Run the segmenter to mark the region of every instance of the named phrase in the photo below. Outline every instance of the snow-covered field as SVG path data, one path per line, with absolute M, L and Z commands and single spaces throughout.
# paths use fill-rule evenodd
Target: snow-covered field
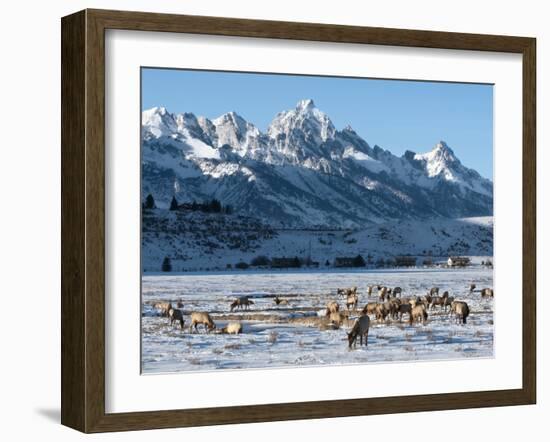
M 493 286 L 493 270 L 477 267 L 463 269 L 435 269 L 331 271 L 265 272 L 144 275 L 142 281 L 142 372 L 150 373 L 223 369 L 266 368 L 334 364 L 377 363 L 399 361 L 493 357 L 493 299 L 481 299 L 479 291 L 469 292 L 469 283 L 475 283 L 478 289 Z M 368 348 L 359 346 L 354 350 L 349 350 L 346 335 L 352 322 L 366 303 L 377 301 L 375 296 L 368 298 L 366 288 L 373 284 L 403 288 L 403 296 L 424 295 L 430 287 L 438 286 L 441 293 L 447 289 L 456 299 L 464 300 L 469 304 L 471 312 L 466 325 L 456 325 L 452 318 L 436 309 L 430 311 L 427 324 L 409 325 L 407 319 L 377 324 L 372 317 Z M 340 329 L 331 329 L 319 323 L 329 300 L 338 300 L 344 311 L 344 302 L 336 297 L 336 288 L 357 286 L 359 294 L 359 310 L 351 313 L 350 318 Z M 239 320 L 243 325 L 243 333 L 239 335 L 189 332 L 189 314 L 193 311 L 208 311 L 219 329 L 230 321 Z M 185 329 L 181 330 L 178 324 L 173 326 L 153 308 L 154 302 L 161 301 L 183 302 Z M 246 293 L 256 302 L 249 310 L 230 312 L 229 305 L 234 298 Z M 275 306 L 274 295 L 289 300 L 289 306 Z

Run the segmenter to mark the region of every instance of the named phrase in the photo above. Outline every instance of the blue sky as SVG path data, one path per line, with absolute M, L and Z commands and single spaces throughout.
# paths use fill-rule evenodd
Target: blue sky
M 445 140 L 465 166 L 474 168 L 483 176 L 493 179 L 493 85 L 350 78 L 199 71 L 168 69 L 142 68 L 142 109 L 164 105 L 171 113 L 192 112 L 212 119 L 233 110 L 264 132 L 277 112 L 294 108 L 299 99 L 312 98 L 318 108 L 328 115 L 339 130 L 349 125 L 372 146 L 376 144 L 400 156 L 407 150 L 421 152 L 430 151 L 439 140 Z

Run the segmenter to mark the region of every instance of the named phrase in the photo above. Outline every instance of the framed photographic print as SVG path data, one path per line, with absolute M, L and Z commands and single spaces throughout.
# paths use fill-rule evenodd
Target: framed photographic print
M 113 431 L 530 404 L 536 400 L 535 40 L 531 38 L 96 10 L 85 10 L 62 19 L 62 423 L 85 432 Z

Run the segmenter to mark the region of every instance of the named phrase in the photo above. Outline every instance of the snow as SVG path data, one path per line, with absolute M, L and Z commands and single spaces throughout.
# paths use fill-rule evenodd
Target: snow
M 363 167 L 376 173 L 383 171 L 389 171 L 389 168 L 381 162 L 371 157 L 365 153 L 361 152 L 357 150 L 352 146 L 348 146 L 344 151 L 343 158 L 351 158 L 356 162 Z
M 179 275 L 148 275 L 143 277 L 142 307 L 142 368 L 144 373 L 151 373 L 225 369 L 277 368 L 281 367 L 400 362 L 470 358 L 485 358 L 493 356 L 493 299 L 481 299 L 479 292 L 470 293 L 468 287 L 473 281 L 479 288 L 492 287 L 493 273 L 488 269 L 473 268 L 460 270 L 429 269 L 337 272 L 273 272 Z M 437 309 L 430 311 L 427 325 L 395 321 L 379 325 L 372 317 L 368 346 L 349 351 L 345 333 L 351 326 L 351 320 L 338 330 L 318 328 L 318 312 L 323 311 L 327 301 L 335 299 L 342 303 L 335 295 L 337 287 L 357 286 L 360 297 L 360 309 L 365 303 L 375 301 L 375 297 L 367 298 L 366 287 L 371 284 L 382 284 L 392 287 L 401 286 L 405 296 L 422 295 L 434 285 L 469 304 L 471 312 L 467 325 L 457 325 L 453 319 Z M 151 305 L 158 300 L 182 301 L 185 322 L 188 327 L 190 311 L 209 311 L 219 330 L 229 321 L 241 320 L 244 330 L 242 335 L 194 333 L 169 325 L 167 318 L 159 316 Z M 229 313 L 230 300 L 247 292 L 256 301 L 251 309 Z M 276 306 L 273 301 L 274 294 L 289 300 L 290 306 Z M 360 313 L 356 312 L 350 316 L 355 317 Z
M 184 142 L 190 148 L 186 154 L 190 157 L 212 159 L 220 159 L 219 151 L 199 140 L 188 136 L 186 129 L 183 135 L 187 135 Z

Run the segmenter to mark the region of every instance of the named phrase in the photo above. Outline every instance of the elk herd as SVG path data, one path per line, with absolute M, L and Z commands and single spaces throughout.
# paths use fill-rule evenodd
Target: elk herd
M 451 316 L 456 324 L 467 324 L 467 319 L 470 314 L 470 309 L 466 301 L 456 299 L 445 290 L 440 296 L 440 287 L 432 287 L 423 295 L 403 296 L 403 289 L 399 287 L 389 287 L 381 285 L 369 285 L 366 290 L 368 301 L 359 311 L 359 295 L 357 286 L 346 288 L 337 288 L 336 295 L 345 306 L 346 312 L 341 311 L 339 300 L 329 300 L 324 311 L 326 320 L 337 328 L 347 319 L 355 317 L 347 334 L 349 348 L 356 347 L 358 339 L 361 345 L 368 346 L 368 337 L 371 320 L 379 324 L 387 324 L 393 321 L 402 322 L 405 315 L 410 326 L 419 323 L 425 325 L 428 319 L 428 314 L 446 314 Z M 189 333 L 199 333 L 199 325 L 206 333 L 227 334 L 239 334 L 243 332 L 243 325 L 237 321 L 229 321 L 225 327 L 217 328 L 210 314 L 206 312 L 193 311 L 188 314 L 190 323 L 189 328 Z M 158 302 L 153 305 L 154 309 L 159 312 L 161 316 L 168 317 L 170 326 L 178 323 L 183 331 L 185 322 L 182 301 L 178 301 L 175 308 L 171 302 Z M 237 310 L 248 310 L 254 305 L 254 301 L 247 296 L 241 296 L 230 302 L 229 307 L 230 312 Z M 479 291 L 481 298 L 494 298 L 494 292 L 492 288 L 484 288 Z M 276 306 L 290 306 L 289 300 L 276 296 L 272 299 Z M 472 283 L 469 287 L 470 294 L 476 292 L 476 285 Z
M 417 323 L 426 324 L 428 317 L 428 312 L 433 313 L 434 311 L 452 316 L 456 324 L 467 324 L 467 319 L 470 314 L 470 309 L 466 301 L 456 299 L 445 290 L 440 296 L 440 287 L 431 287 L 424 296 L 416 296 L 406 297 L 402 296 L 403 291 L 402 287 L 390 287 L 379 285 L 369 285 L 366 290 L 367 298 L 377 297 L 377 301 L 368 302 L 359 313 L 353 324 L 348 336 L 349 347 L 356 346 L 358 337 L 362 346 L 364 337 L 366 347 L 368 343 L 368 330 L 370 326 L 371 317 L 378 323 L 385 323 L 389 320 L 402 322 L 404 315 L 408 316 L 409 326 Z M 337 296 L 345 300 L 345 305 L 349 313 L 356 310 L 359 298 L 356 286 L 349 288 L 337 288 Z M 332 300 L 326 304 L 325 316 L 337 326 L 343 322 L 338 301 Z M 494 292 L 492 288 L 484 288 L 479 291 L 482 298 L 494 298 Z M 471 284 L 469 288 L 470 293 L 474 293 L 477 285 Z

